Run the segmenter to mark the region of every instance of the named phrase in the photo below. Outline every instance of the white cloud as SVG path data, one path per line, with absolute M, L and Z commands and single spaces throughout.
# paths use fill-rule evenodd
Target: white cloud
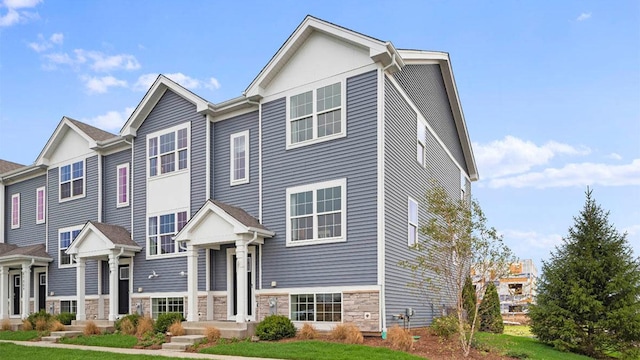
M 531 187 L 536 188 L 567 187 L 583 187 L 589 185 L 616 186 L 640 186 L 640 159 L 634 159 L 630 164 L 615 165 L 596 163 L 582 163 L 568 164 L 560 168 L 547 168 L 542 171 L 523 174 L 515 176 L 492 179 L 488 180 L 488 186 L 492 188 L 510 187 L 519 188 Z
M 204 87 L 210 89 L 219 89 L 221 85 L 216 78 L 212 77 L 207 81 L 203 81 L 193 78 L 182 73 L 178 72 L 178 73 L 163 74 L 168 78 L 186 88 L 192 90 Z M 148 73 L 140 76 L 137 81 L 133 86 L 134 90 L 141 91 L 147 91 L 159 75 L 156 73 Z
M 590 17 L 591 19 L 591 13 L 581 13 L 576 19 L 576 21 L 584 21 L 589 19 Z
M 119 80 L 112 76 L 98 77 L 92 77 L 84 76 L 80 78 L 85 82 L 86 87 L 90 93 L 106 93 L 110 87 L 127 87 L 127 82 L 123 80 Z
M 135 109 L 134 107 L 127 107 L 124 111 L 120 112 L 116 111 L 108 111 L 107 113 L 88 119 L 83 119 L 83 121 L 97 127 L 105 130 L 114 132 L 119 131 L 131 114 Z
M 616 153 L 611 153 L 608 157 L 614 160 L 622 160 L 622 156 Z
M 541 146 L 539 146 L 530 141 L 526 141 L 512 136 L 507 136 L 502 140 L 497 140 L 487 144 L 473 143 L 474 152 L 478 165 L 479 171 L 485 179 L 490 179 L 502 176 L 523 173 L 528 171 L 534 167 L 548 164 L 551 159 L 558 155 L 585 155 L 590 153 L 590 149 L 582 147 L 578 148 L 569 145 L 551 141 Z
M 55 44 L 61 45 L 63 43 L 64 39 L 64 35 L 61 33 L 55 33 L 50 37 L 50 41 Z
M 73 57 L 66 53 L 48 54 L 44 57 L 54 64 L 75 65 L 87 63 L 90 69 L 96 72 L 105 72 L 117 70 L 136 70 L 140 68 L 140 64 L 134 56 L 129 54 L 107 55 L 97 51 L 89 51 L 82 49 L 75 49 Z
M 541 234 L 533 231 L 506 230 L 499 232 L 503 235 L 505 242 L 524 244 L 525 248 L 531 247 L 539 249 L 550 250 L 562 243 L 562 236 L 558 234 Z
M 0 27 L 8 27 L 19 23 L 29 21 L 27 20 L 38 18 L 37 13 L 30 12 L 21 10 L 19 9 L 32 8 L 39 4 L 43 0 L 4 0 L 1 7 L 5 7 L 7 10 L 6 14 L 0 16 Z
M 28 46 L 35 51 L 40 53 L 49 49 L 53 47 L 54 44 L 59 45 L 63 43 L 64 39 L 64 35 L 61 33 L 54 33 L 47 41 L 42 34 L 38 34 L 38 41 L 29 43 Z

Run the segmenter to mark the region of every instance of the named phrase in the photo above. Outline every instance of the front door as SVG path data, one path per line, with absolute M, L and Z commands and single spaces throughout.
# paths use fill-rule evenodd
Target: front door
M 239 303 L 238 305 L 237 290 L 237 282 L 238 276 L 236 264 L 237 260 L 235 253 L 235 249 L 228 249 L 227 253 L 228 271 L 228 294 L 229 314 L 228 319 L 235 320 Z M 253 310 L 255 302 L 255 261 L 256 257 L 255 252 L 255 246 L 250 246 L 247 255 L 247 289 L 248 301 L 246 310 L 247 318 L 255 322 L 255 318 Z
M 130 279 L 129 265 L 120 265 L 119 268 L 119 277 L 118 300 L 118 314 L 129 314 L 129 277 Z
M 39 279 L 38 286 L 38 310 L 46 310 L 46 273 L 39 273 L 38 278 Z
M 21 274 L 15 274 L 11 276 L 11 282 L 12 294 L 11 298 L 12 302 L 11 311 L 11 315 L 16 316 L 20 316 L 21 300 Z

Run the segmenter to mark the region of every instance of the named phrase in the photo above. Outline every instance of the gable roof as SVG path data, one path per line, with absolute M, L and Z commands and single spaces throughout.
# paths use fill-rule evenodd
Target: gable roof
M 0 261 L 18 259 L 36 259 L 43 260 L 47 262 L 51 262 L 53 260 L 46 251 L 46 248 L 44 244 L 33 245 L 21 247 L 15 245 L 1 244 L 5 246 L 0 247 Z
M 247 88 L 244 93 L 247 98 L 260 97 L 264 89 L 275 77 L 312 33 L 316 31 L 324 33 L 361 47 L 369 49 L 369 53 L 372 60 L 376 62 L 380 62 L 384 67 L 389 66 L 388 70 L 392 72 L 400 70 L 404 65 L 402 59 L 397 53 L 397 51 L 391 42 L 385 42 L 374 38 L 314 17 L 308 15 L 290 36 Z
M 117 225 L 113 225 L 99 222 L 89 221 L 88 223 L 94 226 L 114 244 L 131 246 L 135 247 L 139 245 L 131 239 L 131 234 L 126 229 L 122 227 Z
M 118 136 L 98 128 L 79 121 L 75 119 L 67 118 L 70 122 L 74 124 L 87 135 L 91 138 L 96 141 L 102 141 Z
M 68 254 L 76 254 L 81 257 L 103 256 L 117 250 L 126 251 L 130 255 L 141 250 L 140 246 L 132 240 L 129 231 L 120 226 L 108 224 L 92 221 L 88 221 L 65 252 Z
M 212 203 L 221 209 L 226 213 L 248 228 L 253 228 L 268 231 L 270 230 L 260 223 L 257 219 L 250 215 L 244 210 L 241 208 L 226 204 L 220 201 L 216 200 L 211 200 Z
M 0 159 L 0 174 L 1 174 L 15 170 L 25 166 L 20 164 Z

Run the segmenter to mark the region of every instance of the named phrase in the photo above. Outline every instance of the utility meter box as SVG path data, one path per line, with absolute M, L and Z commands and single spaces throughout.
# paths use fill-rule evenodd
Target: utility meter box
M 411 317 L 414 316 L 414 309 L 410 307 L 409 307 L 405 309 L 405 314 L 407 317 Z

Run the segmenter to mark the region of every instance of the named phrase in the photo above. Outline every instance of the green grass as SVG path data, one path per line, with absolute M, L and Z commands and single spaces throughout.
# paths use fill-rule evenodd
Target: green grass
M 475 335 L 479 343 L 487 347 L 495 349 L 506 355 L 510 354 L 527 354 L 529 359 L 554 360 L 586 360 L 591 358 L 581 355 L 565 352 L 558 351 L 552 347 L 542 343 L 535 339 L 529 337 L 500 334 L 494 334 L 479 332 Z
M 26 341 L 30 341 L 39 337 L 38 331 L 33 330 L 31 331 L 0 331 L 0 340 Z
M 516 336 L 523 336 L 532 337 L 533 335 L 531 332 L 530 327 L 527 325 L 505 325 L 504 328 L 504 334 Z
M 23 346 L 10 343 L 0 343 L 0 359 L 25 359 L 68 360 L 84 360 L 88 359 L 95 360 L 111 360 L 115 358 L 119 360 L 178 360 L 183 359 L 178 357 L 162 357 L 147 355 L 140 355 L 118 354 L 107 352 L 81 350 L 63 349 L 44 347 Z
M 354 345 L 317 341 L 311 341 L 279 342 L 237 342 L 226 344 L 221 344 L 203 349 L 199 352 L 210 354 L 243 356 L 286 359 L 307 360 L 347 360 L 356 359 L 379 360 L 393 359 L 394 360 L 415 360 L 419 359 L 424 360 L 424 358 L 401 352 L 379 347 L 372 347 L 361 345 Z
M 102 335 L 82 336 L 67 338 L 62 338 L 58 341 L 61 343 L 68 344 L 92 346 L 123 348 L 132 348 L 136 345 L 138 340 L 135 336 L 119 334 L 106 334 Z

